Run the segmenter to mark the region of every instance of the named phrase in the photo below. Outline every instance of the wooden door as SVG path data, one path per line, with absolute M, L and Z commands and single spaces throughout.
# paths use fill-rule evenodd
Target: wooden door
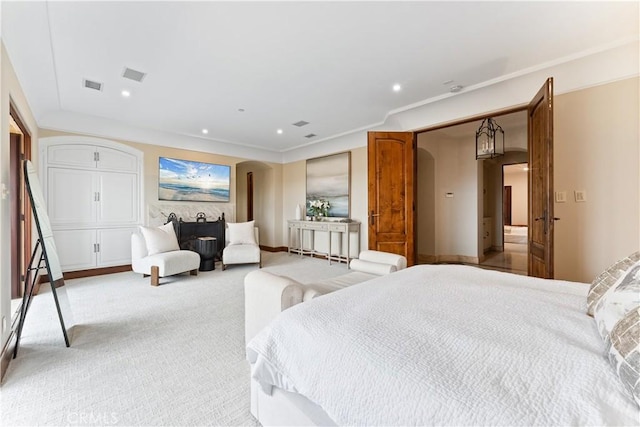
M 409 265 L 413 265 L 415 261 L 415 204 L 416 148 L 415 135 L 411 132 L 368 132 L 368 206 L 369 212 L 368 231 L 369 249 L 377 250 L 399 254 L 405 256 Z
M 254 220 L 254 208 L 253 203 L 254 189 L 253 172 L 248 172 L 246 176 L 247 178 L 247 221 L 251 221 Z
M 512 186 L 503 186 L 503 225 L 512 225 Z
M 528 107 L 529 194 L 529 219 L 528 272 L 529 276 L 548 278 L 554 278 L 553 257 L 554 233 L 553 190 L 553 95 L 553 79 L 549 78 L 530 103 Z

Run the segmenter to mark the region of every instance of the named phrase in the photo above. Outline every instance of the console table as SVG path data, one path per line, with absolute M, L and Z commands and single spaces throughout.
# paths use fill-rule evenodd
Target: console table
M 358 254 L 360 251 L 360 222 L 355 221 L 349 222 L 322 221 L 288 220 L 288 253 L 299 253 L 301 256 L 307 254 L 311 256 L 320 255 L 326 256 L 330 265 L 331 261 L 344 262 L 348 265 L 350 261 L 350 237 L 351 233 L 355 233 L 357 237 L 357 242 Z M 322 253 L 315 250 L 314 244 L 315 232 L 328 233 L 328 246 L 327 253 Z M 332 254 L 332 233 L 340 233 L 338 254 Z M 305 231 L 310 232 L 310 248 L 305 250 L 304 246 L 303 236 Z M 342 234 L 346 232 L 346 255 L 342 255 Z M 292 245 L 292 235 L 298 235 L 299 248 Z

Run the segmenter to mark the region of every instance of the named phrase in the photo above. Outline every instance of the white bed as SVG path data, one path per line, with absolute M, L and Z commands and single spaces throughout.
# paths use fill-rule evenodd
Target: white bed
M 640 411 L 627 393 L 603 354 L 604 347 L 593 320 L 585 314 L 588 284 L 544 280 L 463 266 L 418 266 L 333 293 L 286 310 L 248 344 L 247 354 L 252 366 L 252 413 L 265 425 L 281 424 L 356 425 L 639 425 Z

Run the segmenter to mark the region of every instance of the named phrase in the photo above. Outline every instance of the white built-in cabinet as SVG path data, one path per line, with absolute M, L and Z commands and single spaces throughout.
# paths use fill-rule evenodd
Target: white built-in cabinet
M 492 232 L 492 223 L 493 225 L 492 217 L 484 217 L 482 223 L 483 226 L 482 229 L 483 252 L 486 252 L 490 250 L 492 246 L 492 239 L 493 241 Z
M 130 236 L 141 222 L 142 153 L 125 145 L 93 138 L 56 137 L 41 139 L 42 173 L 48 212 L 58 253 L 63 271 L 72 271 L 131 264 Z

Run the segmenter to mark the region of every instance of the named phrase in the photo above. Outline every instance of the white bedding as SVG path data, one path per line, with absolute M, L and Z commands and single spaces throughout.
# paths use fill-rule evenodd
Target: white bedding
M 419 266 L 356 285 L 288 309 L 248 344 L 247 353 L 252 366 L 252 375 L 267 391 L 273 386 L 301 394 L 320 406 L 340 425 L 636 425 L 640 423 L 640 413 L 603 355 L 604 347 L 592 319 L 585 314 L 587 285 L 560 281 L 550 281 L 463 266 Z

